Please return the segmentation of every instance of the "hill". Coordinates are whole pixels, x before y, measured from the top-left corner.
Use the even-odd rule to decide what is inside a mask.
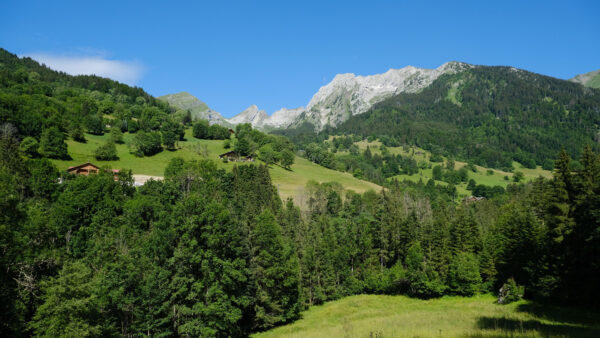
[[[197,119],[203,119],[207,120],[212,124],[216,123],[222,125],[227,126],[231,125],[221,116],[221,114],[213,110],[205,103],[187,92],[181,92],[174,94],[170,94],[158,97],[158,99],[166,102],[179,109],[191,112],[192,118]]]
[[[353,134],[378,137],[388,146],[407,144],[414,145],[442,155],[449,155],[464,161],[472,161],[485,167],[509,168],[514,160],[532,168],[556,157],[563,147],[577,158],[584,145],[589,144],[595,149],[600,149],[600,91],[585,88],[574,83],[508,67],[490,67],[478,66],[458,73],[442,75],[428,87],[418,93],[402,93],[378,103],[369,112],[354,116],[336,128],[331,128],[322,133],[332,135]],[[314,138],[306,129],[302,132],[291,130],[283,133],[300,142]]]
[[[87,143],[82,143],[71,140],[67,141],[70,160],[64,160],[56,159],[52,160],[60,170],[65,170],[69,167],[87,162],[92,162],[98,165],[110,167],[114,169],[130,169],[135,174],[162,176],[167,165],[172,158],[180,157],[186,160],[199,159],[205,157],[215,160],[219,167],[231,170],[236,164],[232,162],[226,163],[219,160],[218,155],[227,151],[221,140],[200,140],[193,137],[190,129],[186,129],[186,141],[179,141],[175,151],[163,151],[148,157],[137,157],[131,154],[129,146],[134,135],[128,133],[124,134],[124,144],[116,144],[119,159],[115,161],[97,161],[94,157],[94,150],[109,139],[108,133],[101,136],[86,134]],[[282,198],[292,197],[296,199],[302,192],[307,182],[311,180],[319,182],[338,182],[348,189],[361,193],[371,189],[377,191],[381,190],[381,187],[373,183],[360,180],[347,173],[343,173],[325,168],[300,157],[296,156],[295,161],[290,171],[276,165],[271,165],[269,169],[273,182]]]
[[[585,86],[593,88],[600,88],[600,70],[596,70],[596,71],[589,72],[584,74],[580,74],[569,80],[570,81],[577,83],[579,83]]]
[[[600,326],[596,319],[599,314],[595,312],[544,306],[532,302],[526,301],[504,305],[495,304],[495,298],[490,295],[482,295],[469,298],[457,297],[447,297],[430,300],[419,300],[403,296],[357,295],[313,307],[302,314],[302,319],[294,323],[265,332],[253,335],[253,337],[412,337],[428,337],[437,336],[450,337],[525,336],[529,337],[550,336],[592,337],[600,335]]]

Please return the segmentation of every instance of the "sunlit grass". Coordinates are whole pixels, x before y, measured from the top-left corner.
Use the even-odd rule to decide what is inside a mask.
[[[327,303],[320,306],[315,306],[302,313],[302,319],[288,325],[254,335],[256,337],[454,337],[477,336],[489,337],[522,336],[540,337],[585,336],[591,337],[600,335],[600,323],[594,319],[600,318],[599,313],[540,305],[527,301],[521,301],[507,305],[498,305],[493,295],[479,295],[471,298],[455,297],[446,297],[430,300],[420,300],[404,296],[358,295]]]

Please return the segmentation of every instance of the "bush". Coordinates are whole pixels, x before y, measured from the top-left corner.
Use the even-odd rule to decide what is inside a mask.
[[[129,120],[127,124],[127,131],[132,134],[137,132],[139,129],[139,123],[135,120]]]
[[[498,295],[498,304],[508,304],[512,302],[520,300],[524,294],[524,286],[519,286],[513,278],[509,278],[503,285],[500,289]]]
[[[430,161],[433,162],[443,162],[443,157],[439,154],[432,154],[430,158]]]
[[[114,127],[113,127],[110,132],[110,141],[112,142],[121,144],[124,143],[123,140],[123,134],[120,128]]]
[[[134,149],[133,153],[138,156],[150,156],[162,151],[161,141],[161,134],[157,132],[147,132],[141,131],[136,134],[132,144]]]
[[[104,161],[118,160],[117,152],[115,143],[111,141],[109,141],[95,150],[94,155],[97,160]]]
[[[71,128],[70,132],[72,139],[78,142],[85,143],[86,141],[85,136],[83,130],[83,128],[78,124]]]
[[[550,171],[554,169],[554,161],[551,160],[551,159],[547,159],[543,162],[542,167],[542,169],[546,170],[550,170]]]

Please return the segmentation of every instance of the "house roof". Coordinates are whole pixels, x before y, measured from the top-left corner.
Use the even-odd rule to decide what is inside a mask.
[[[70,171],[82,168],[82,167],[91,166],[97,169],[99,169],[99,167],[90,162],[89,162],[76,166],[72,166],[67,169],[67,171]]]
[[[233,151],[230,151],[219,155],[219,157],[227,156],[229,155],[233,155],[238,156],[237,152]]]

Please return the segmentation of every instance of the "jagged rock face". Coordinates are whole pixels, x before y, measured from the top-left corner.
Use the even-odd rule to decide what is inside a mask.
[[[234,124],[249,123],[253,125],[251,126],[257,127],[261,127],[268,116],[264,110],[259,110],[256,105],[252,105],[237,115],[227,120],[230,123]]]
[[[459,72],[473,66],[464,63],[454,62],[449,62],[435,69],[424,69],[408,66],[401,69],[391,69],[385,73],[368,76],[357,76],[353,74],[341,74],[336,76],[332,82],[320,88],[308,104],[305,119],[315,125],[318,130],[327,125],[334,126],[346,120],[353,115],[364,113],[375,104],[393,95],[404,92],[412,93],[417,92],[428,86],[442,74]],[[293,124],[299,124],[299,120]]]

